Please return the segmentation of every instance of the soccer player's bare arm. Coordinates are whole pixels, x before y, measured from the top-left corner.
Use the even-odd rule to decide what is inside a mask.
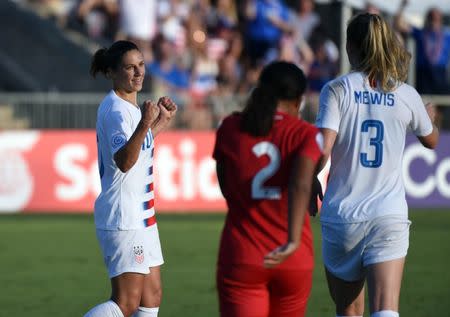
[[[422,136],[418,137],[418,138],[422,145],[429,149],[435,149],[438,143],[439,136],[439,132],[437,127],[434,124],[432,133],[426,136]]]
[[[264,266],[267,268],[271,268],[276,266],[288,258],[299,247],[305,214],[309,204],[311,192],[312,183],[316,168],[316,163],[311,158],[304,156],[299,156],[293,164],[288,190],[288,241],[283,245],[275,249],[264,257]]]
[[[322,133],[323,137],[323,154],[319,162],[317,171],[320,172],[325,166],[330,156],[337,136],[337,132],[331,129],[325,128],[320,128],[320,132]]]
[[[435,125],[435,108],[433,104],[431,103],[427,103],[426,105],[426,109],[428,114],[433,124],[433,128],[432,132],[428,135],[424,136],[419,136],[418,138],[422,145],[430,149],[434,149],[437,145],[439,137],[439,133],[438,129]]]
[[[142,117],[136,129],[126,144],[119,150],[115,153],[114,158],[116,164],[121,171],[125,173],[132,168],[138,159],[142,144],[144,141],[149,129],[158,116],[160,111],[158,107],[154,103],[150,101],[145,101],[142,107]]]

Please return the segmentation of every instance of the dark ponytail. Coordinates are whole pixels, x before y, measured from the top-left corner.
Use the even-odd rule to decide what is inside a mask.
[[[242,113],[241,126],[242,131],[246,132],[254,136],[264,136],[268,135],[273,125],[273,120],[278,104],[278,100],[292,100],[299,99],[303,94],[306,88],[306,79],[302,70],[292,63],[281,61],[277,61],[266,66],[262,71],[256,87],[252,92]]]
[[[110,48],[103,48],[99,49],[94,53],[91,64],[90,70],[90,74],[94,77],[100,72],[106,75],[108,69],[116,70],[121,61],[124,54],[131,50],[139,50],[137,46],[133,42],[127,41],[118,41],[113,43]]]
[[[96,51],[92,59],[90,70],[90,74],[95,78],[98,72],[105,74],[107,70],[106,58],[107,59],[106,55],[107,49],[105,48],[101,48]]]
[[[242,113],[242,130],[254,136],[263,136],[267,135],[272,127],[273,119],[277,106],[277,99],[269,87],[264,87],[264,85],[259,85],[254,88]]]

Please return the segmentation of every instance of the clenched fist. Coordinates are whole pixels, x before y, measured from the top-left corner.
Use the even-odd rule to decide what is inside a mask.
[[[158,117],[151,125],[152,132],[155,137],[159,132],[160,132],[166,129],[171,121],[174,117],[177,110],[177,106],[169,97],[165,96],[160,98],[157,103],[157,107],[159,108],[159,112]]]
[[[142,117],[141,120],[145,125],[145,126],[149,128],[153,126],[157,122],[161,112],[160,107],[150,100],[145,100],[141,108]]]
[[[163,97],[161,97],[158,101],[158,105],[159,105],[165,108],[167,111],[172,112],[173,112],[177,110],[177,106],[176,105],[169,97],[165,96]]]

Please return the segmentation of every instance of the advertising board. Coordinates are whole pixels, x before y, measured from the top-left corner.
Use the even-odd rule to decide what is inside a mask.
[[[0,212],[92,212],[95,199],[100,191],[95,130],[43,130],[39,131],[0,132]],[[215,172],[215,162],[211,156],[214,143],[214,132],[178,132],[165,132],[156,138],[155,165],[155,184],[156,206],[158,212],[222,212],[226,210],[226,205],[220,192]],[[439,146],[435,151],[427,150],[411,135],[407,139],[402,171],[409,207],[450,207],[450,133],[441,135]]]

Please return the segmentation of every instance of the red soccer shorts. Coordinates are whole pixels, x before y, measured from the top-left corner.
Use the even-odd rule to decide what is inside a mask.
[[[250,265],[236,265],[228,267],[219,266],[217,272],[217,285],[219,297],[219,302],[220,316],[225,317],[304,317],[306,308],[312,285],[312,270],[298,270],[272,269],[266,269],[262,267]]]

